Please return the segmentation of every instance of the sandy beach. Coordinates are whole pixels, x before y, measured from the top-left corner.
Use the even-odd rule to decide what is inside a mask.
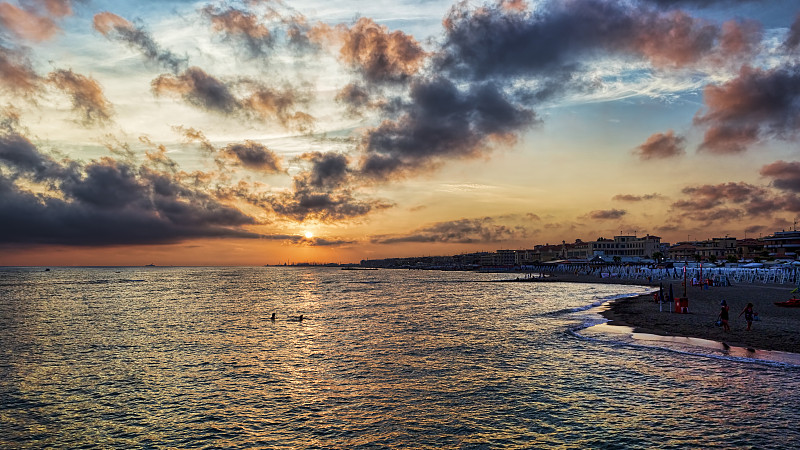
[[[669,304],[663,304],[663,312],[659,312],[659,304],[654,301],[652,295],[623,299],[613,302],[607,310],[602,313],[609,320],[611,325],[626,325],[638,332],[664,335],[694,337],[724,342],[730,345],[763,350],[773,350],[800,353],[800,308],[778,307],[773,302],[786,300],[792,297],[790,292],[795,286],[767,284],[739,284],[734,286],[701,288],[696,286],[688,286],[687,291],[689,306],[687,314],[669,313]],[[660,283],[645,283],[633,281],[601,279],[589,276],[558,274],[560,280],[571,282],[650,285],[657,288]],[[730,307],[730,333],[715,325],[720,310],[720,303],[724,298]],[[752,302],[760,320],[754,321],[752,331],[746,331],[747,324],[743,316],[738,316],[748,302]],[[673,281],[674,294],[677,298],[684,292],[681,283]],[[668,292],[669,284],[664,282],[665,296]]]

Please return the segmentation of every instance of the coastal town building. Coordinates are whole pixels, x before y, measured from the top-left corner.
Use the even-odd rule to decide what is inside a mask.
[[[617,257],[622,260],[641,259],[650,259],[654,253],[661,251],[661,237],[648,235],[641,237],[626,235],[614,236],[614,239],[599,238],[595,241],[586,243],[587,258],[592,258],[599,257],[604,259]]]
[[[737,240],[736,247],[736,258],[740,260],[747,260],[762,256],[765,248],[765,242],[763,239],[745,238],[747,239]]]
[[[573,264],[605,263],[610,264],[624,263],[641,264],[663,263],[663,260],[654,261],[654,255],[660,254],[670,262],[714,261],[721,263],[734,258],[738,260],[751,260],[757,258],[767,258],[796,259],[800,249],[800,231],[780,231],[766,238],[738,240],[732,237],[716,238],[700,241],[684,241],[671,246],[667,243],[662,243],[660,237],[648,235],[641,237],[633,235],[617,235],[613,239],[599,238],[594,241],[584,241],[577,239],[571,243],[563,241],[559,244],[538,244],[529,249],[503,249],[492,252],[478,252],[447,256],[434,256],[364,260],[360,264],[365,267],[404,268],[432,268],[448,270],[472,270],[478,268],[485,268],[501,270],[523,270],[527,267],[543,263],[566,262]]]
[[[683,241],[670,248],[668,252],[669,257],[674,261],[724,261],[730,256],[736,257],[738,252],[737,239],[732,237],[726,237],[722,238],[715,238],[699,241]]]
[[[764,244],[764,250],[766,250],[770,256],[781,258],[788,258],[795,259],[800,251],[800,231],[792,230],[794,231],[782,231],[774,233],[774,235],[763,238]]]

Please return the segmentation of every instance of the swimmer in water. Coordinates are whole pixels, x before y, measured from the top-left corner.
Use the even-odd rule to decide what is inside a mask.
[[[276,313],[273,312],[271,316],[270,320],[274,322],[276,319]]]

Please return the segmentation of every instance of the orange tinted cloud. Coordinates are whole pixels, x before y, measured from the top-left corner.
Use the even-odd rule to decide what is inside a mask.
[[[12,92],[27,94],[34,92],[38,87],[40,79],[31,66],[26,56],[20,52],[0,47],[0,86]]]
[[[645,143],[641,144],[634,152],[641,160],[662,159],[679,156],[685,153],[685,138],[676,135],[670,130],[665,133],[657,133],[650,136]]]
[[[33,41],[40,42],[49,39],[58,31],[58,27],[52,19],[38,15],[33,12],[17,7],[6,2],[0,3],[0,23],[5,27],[21,38]]]
[[[258,18],[253,14],[232,8],[221,11],[212,6],[206,6],[202,11],[205,16],[211,21],[212,29],[217,32],[224,33],[228,36],[235,37],[243,40],[246,45],[249,52],[254,55],[262,55],[273,45],[273,41],[271,33],[267,27],[260,23]]]
[[[93,25],[94,29],[106,36],[112,31],[117,28],[124,28],[132,30],[134,29],[133,24],[127,20],[117,15],[109,12],[96,13],[93,19]]]
[[[797,134],[800,124],[797,118],[800,114],[800,66],[784,66],[766,70],[744,66],[737,77],[720,85],[707,85],[704,90],[704,99],[707,109],[695,117],[694,124],[708,126],[701,149],[716,153],[736,153],[745,150],[747,146],[766,136],[772,136],[780,138],[790,138]]]
[[[54,17],[58,18],[67,16],[72,14],[71,0],[40,0],[43,5],[49,14]]]
[[[48,81],[61,90],[68,94],[71,98],[74,110],[80,112],[84,123],[95,123],[108,121],[113,114],[113,109],[111,104],[106,98],[101,87],[97,81],[90,77],[75,73],[71,70],[58,70],[51,73],[48,78]]]

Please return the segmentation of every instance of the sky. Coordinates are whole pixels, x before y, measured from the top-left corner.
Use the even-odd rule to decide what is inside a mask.
[[[800,212],[800,7],[795,0],[503,0],[494,2],[265,0],[195,1],[18,0],[0,2],[0,265],[253,265],[310,262],[347,263],[367,259],[515,249],[619,235],[655,235],[670,243],[728,236],[747,239],[793,228]]]

